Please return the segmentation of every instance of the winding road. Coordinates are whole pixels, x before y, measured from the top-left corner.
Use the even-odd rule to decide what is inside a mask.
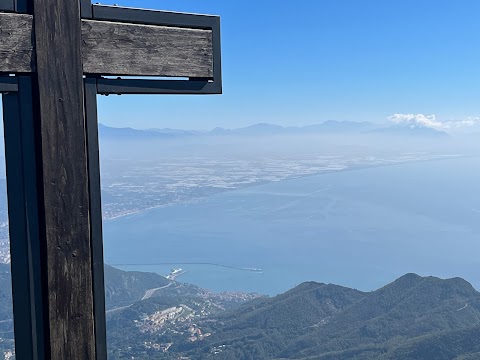
[[[175,283],[171,282],[170,283],[164,286],[156,288],[146,290],[144,295],[141,299],[141,300],[145,300],[151,298],[154,294],[155,292],[169,287]],[[126,306],[114,308],[106,311],[107,314],[114,312],[124,310],[134,305],[132,304]]]
[[[170,287],[173,283],[174,282],[170,282],[170,283],[164,286],[157,288],[146,290],[145,294],[144,295],[141,300],[145,300],[151,298],[156,291]]]

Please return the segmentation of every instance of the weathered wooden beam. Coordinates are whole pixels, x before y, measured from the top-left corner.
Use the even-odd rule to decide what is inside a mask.
[[[212,31],[208,30],[122,23],[106,21],[82,20],[82,56],[84,72],[91,74],[143,76],[162,76],[208,78],[213,78],[213,54]],[[32,19],[30,15],[0,13],[0,72],[30,72],[35,71],[35,62],[32,61],[34,49],[32,41]]]
[[[46,315],[45,329],[47,334],[48,360],[95,360],[95,347],[92,270],[88,180],[81,42],[81,26],[79,0],[34,0],[34,41],[36,50],[37,86],[33,91],[39,95],[34,114],[38,127],[36,135],[40,150],[37,164],[42,172],[41,195],[39,201],[42,234],[44,291],[43,304]]]
[[[89,20],[82,21],[84,73],[151,76],[213,77],[212,38],[212,32],[208,30],[191,29],[146,25],[131,24]]]
[[[33,56],[32,23],[32,16],[28,15],[11,13],[0,13],[0,72],[30,72],[34,69],[35,65],[32,60]]]

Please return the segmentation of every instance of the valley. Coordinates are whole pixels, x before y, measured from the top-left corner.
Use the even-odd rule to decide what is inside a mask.
[[[365,292],[337,285],[312,282],[306,282],[282,294],[272,297],[242,293],[215,293],[188,284],[173,282],[159,275],[139,272],[126,272],[106,266],[107,316],[109,360],[145,359],[181,359],[199,360],[212,358],[219,359],[286,359],[399,360],[430,359],[447,360],[474,359],[480,352],[478,337],[480,333],[480,294],[465,280],[458,278],[444,279],[408,274],[374,291]],[[12,324],[7,315],[11,309],[4,309],[8,301],[1,301],[0,350],[7,356],[13,344],[11,336]],[[147,300],[141,297],[152,286],[167,286],[161,291],[155,292]],[[8,277],[8,267],[1,270],[1,277]],[[0,293],[4,300],[8,300],[8,293]],[[131,305],[120,307],[128,301]]]

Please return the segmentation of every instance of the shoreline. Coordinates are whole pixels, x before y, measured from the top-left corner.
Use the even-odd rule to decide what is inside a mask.
[[[133,266],[131,267],[146,266],[178,266],[191,265],[210,266],[219,267],[236,270],[241,271],[251,272],[258,273],[263,273],[264,271],[259,268],[247,267],[243,267],[223,264],[208,262],[176,262],[174,263],[147,263],[139,264],[141,263],[119,264],[109,264],[109,266],[116,267],[126,267]],[[189,270],[182,270],[183,271],[177,275],[179,276],[185,274]]]
[[[395,162],[382,164],[364,165],[354,165],[338,170],[326,170],[310,174],[298,175],[292,175],[277,181],[261,181],[244,186],[224,190],[212,195],[217,195],[240,190],[246,189],[273,183],[277,183],[283,181],[295,180],[315,176],[321,176],[336,173],[356,171],[384,167],[417,163],[439,161],[473,158],[479,158],[480,155],[438,155],[438,157],[430,159],[421,159],[409,161]],[[201,201],[206,199],[209,197],[201,197],[181,202],[164,204],[148,207],[143,209],[135,210],[107,218],[103,216],[103,221],[106,222],[117,220],[122,218],[126,218],[144,214],[165,207],[177,205],[184,205]]]

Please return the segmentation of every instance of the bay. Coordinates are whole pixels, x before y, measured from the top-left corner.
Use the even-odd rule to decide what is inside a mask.
[[[461,276],[478,288],[480,284],[478,273],[480,266],[480,160],[476,158],[458,158],[447,160],[422,162],[338,172],[267,184],[219,194],[197,203],[170,206],[104,222],[105,261],[127,270],[152,271],[165,275],[173,268],[181,268],[187,271],[179,280],[217,291],[249,291],[272,295],[283,292],[304,281],[316,281],[343,285],[364,290],[375,289],[408,272],[443,277]]]

